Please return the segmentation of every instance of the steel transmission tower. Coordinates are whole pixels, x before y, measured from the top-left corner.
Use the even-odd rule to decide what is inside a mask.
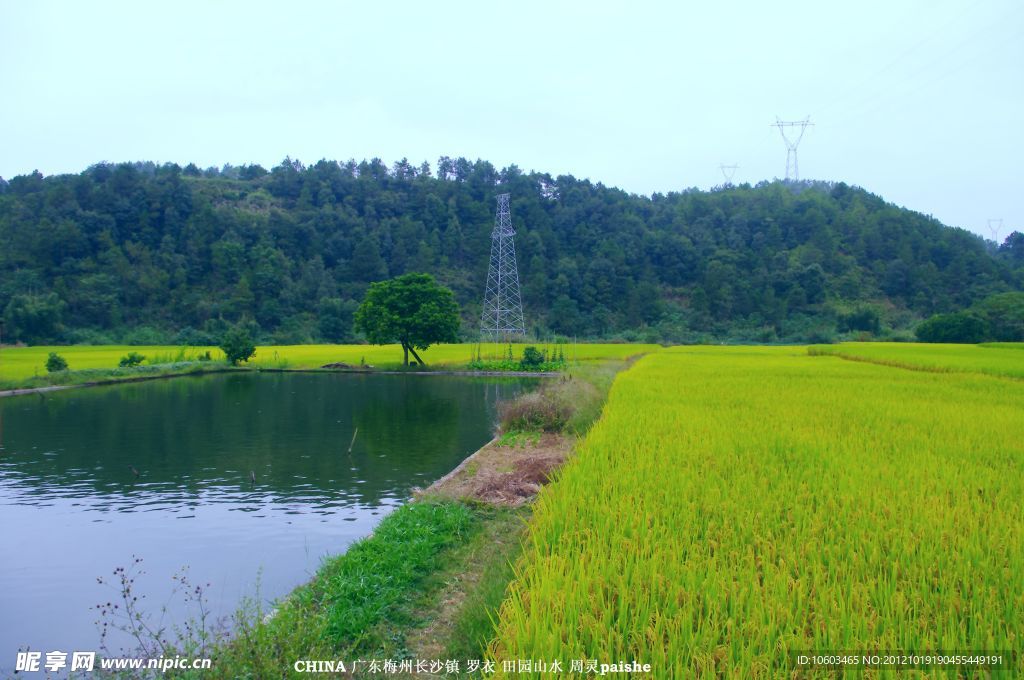
[[[998,239],[1003,227],[1003,221],[1002,217],[997,219],[988,219],[988,229],[992,235],[992,239],[998,244]]]
[[[730,165],[721,164],[720,169],[725,179],[725,186],[732,186],[732,180],[739,168],[738,164]]]
[[[525,328],[513,238],[515,233],[512,226],[509,205],[510,193],[497,195],[497,208],[492,240],[489,268],[481,318],[481,337],[492,342],[508,342],[515,336],[525,336]]]
[[[787,148],[787,154],[786,171],[785,180],[799,181],[797,153],[797,148],[808,126],[813,126],[809,116],[801,121],[782,121],[777,118],[773,127],[777,127]],[[793,139],[786,134],[786,128],[799,128],[798,132]]]

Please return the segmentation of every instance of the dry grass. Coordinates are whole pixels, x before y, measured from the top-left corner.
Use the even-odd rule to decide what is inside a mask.
[[[602,400],[602,394],[593,384],[568,376],[560,380],[546,384],[536,391],[524,394],[513,401],[502,404],[499,408],[499,414],[502,430],[506,432],[523,431],[562,432],[567,429],[576,413],[582,409]]]
[[[456,499],[469,499],[496,505],[517,507],[531,500],[568,456],[576,439],[569,436],[549,433],[543,434],[504,437],[506,444],[496,440],[482,448],[451,475],[439,481],[426,490],[425,494],[435,494]]]

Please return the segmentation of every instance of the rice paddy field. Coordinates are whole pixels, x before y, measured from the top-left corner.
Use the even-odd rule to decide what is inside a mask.
[[[529,538],[497,621],[489,655],[500,663],[507,659],[594,659],[602,663],[643,662],[652,664],[651,677],[837,677],[835,670],[796,668],[795,653],[1013,652],[996,678],[1021,673],[1024,595],[1024,382],[988,374],[1018,375],[996,348],[840,346],[840,350],[948,370],[915,370],[808,353],[805,348],[733,347],[670,348],[646,357],[616,378],[602,416],[555,481],[541,492],[529,529]],[[988,672],[963,668],[889,669],[864,671],[863,677],[988,677]]]
[[[849,359],[913,369],[941,372],[970,372],[1024,379],[1024,358],[1019,350],[1024,349],[1024,343],[991,343],[976,345],[897,343],[878,343],[862,342],[812,346],[808,349],[811,353],[836,355]]]
[[[57,352],[66,359],[71,370],[115,368],[122,357],[133,351],[146,356],[146,364],[164,364],[195,360],[208,350],[214,361],[222,361],[224,355],[218,347],[143,346],[77,346],[60,346],[7,347],[0,349],[0,382],[12,382],[46,374],[45,364],[49,352]],[[269,368],[312,368],[335,362],[358,364],[362,362],[381,368],[396,367],[401,364],[403,354],[400,345],[295,345],[291,346],[260,346],[249,364]],[[623,358],[659,350],[659,345],[627,344],[601,344],[569,343],[561,346],[569,361],[589,361],[608,358]],[[475,344],[436,345],[419,353],[428,365],[457,367],[469,362],[477,348]],[[500,358],[507,350],[507,345],[485,345],[480,346],[482,356]],[[540,348],[556,346],[540,343],[526,343],[512,347],[516,357],[520,356],[526,344],[533,344]]]

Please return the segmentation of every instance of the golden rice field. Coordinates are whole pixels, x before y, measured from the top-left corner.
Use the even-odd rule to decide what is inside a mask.
[[[935,344],[913,343],[887,343],[854,342],[831,345],[820,345],[809,348],[812,353],[832,354],[853,360],[858,360],[900,367],[941,372],[972,372],[1024,379],[1024,355],[1019,350],[1024,348],[1024,343],[990,343],[978,345]]]
[[[978,374],[917,371],[807,354],[804,348],[671,348],[646,357],[617,377],[603,414],[556,481],[541,492],[530,527],[528,543],[500,613],[490,655],[496,660],[513,659],[594,659],[606,663],[636,661],[653,664],[652,677],[815,677],[819,674],[793,670],[791,652],[1023,651],[1024,619],[1024,383]],[[890,670],[863,677],[906,677]],[[949,672],[932,669],[924,677],[950,677]],[[951,677],[976,675],[963,669]]]
[[[223,352],[213,347],[139,346],[75,346],[6,347],[0,350],[0,381],[15,381],[46,374],[45,363],[49,352],[57,352],[66,359],[71,370],[114,368],[123,356],[133,351],[148,357],[145,363],[169,363],[174,361],[193,360],[208,350],[214,360],[223,361]],[[379,368],[393,367],[401,364],[403,354],[400,345],[295,345],[291,346],[259,346],[250,364],[263,367],[311,368],[334,362],[358,364],[362,361]],[[562,345],[567,358],[578,361],[612,358],[624,358],[661,349],[659,345],[629,344],[570,344]],[[437,345],[419,353],[428,365],[453,366],[469,363],[476,344]],[[507,345],[483,345],[481,351],[484,357],[501,357],[507,349]],[[515,345],[514,352],[518,358],[524,345]],[[542,347],[543,343],[527,343]]]

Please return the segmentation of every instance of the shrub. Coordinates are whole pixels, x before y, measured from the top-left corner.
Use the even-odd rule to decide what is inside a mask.
[[[562,430],[572,415],[572,410],[570,406],[553,397],[550,393],[542,390],[523,395],[513,401],[502,404],[499,411],[504,431],[515,430],[556,432]]]
[[[807,343],[812,344],[832,344],[836,342],[836,339],[833,333],[827,329],[823,328],[817,328],[819,329],[814,329],[807,333],[806,338]]]
[[[991,338],[997,341],[1010,342],[1019,342],[1024,341],[1024,292],[1009,292],[991,296],[973,306],[973,311],[986,321],[989,327]]]
[[[241,362],[245,362],[255,354],[255,345],[248,331],[240,326],[236,326],[228,331],[223,337],[220,346],[224,353],[228,362],[232,365],[236,365]]]
[[[77,345],[113,345],[118,344],[119,336],[111,331],[87,328],[78,328],[65,330],[64,337],[68,344]]]
[[[843,333],[858,331],[868,332],[876,336],[880,331],[880,318],[877,311],[869,307],[860,307],[848,313],[840,314],[837,320],[837,328],[838,332]]]
[[[197,330],[190,327],[186,327],[178,332],[174,337],[174,344],[178,345],[199,346],[209,346],[217,344],[216,336],[208,332],[201,330]]]
[[[145,360],[145,356],[133,351],[121,358],[119,362],[119,367],[134,367],[140,365]]]
[[[169,334],[162,330],[148,326],[142,326],[129,330],[123,337],[123,343],[127,345],[160,345],[164,344],[170,340]]]
[[[915,329],[915,333],[920,341],[932,343],[978,343],[984,341],[989,334],[988,324],[982,319],[968,312],[955,312],[955,313],[935,315],[922,323]]]
[[[533,346],[527,346],[523,351],[519,367],[523,370],[532,370],[541,366],[546,360],[546,353],[539,350]]]
[[[61,356],[55,352],[50,352],[45,365],[47,372],[52,373],[68,370],[68,365],[66,360]]]
[[[537,391],[524,394],[512,401],[499,404],[499,415],[503,432],[508,432],[513,430],[557,432],[566,431],[580,431],[586,427],[594,409],[600,410],[601,396],[597,389],[588,382],[575,379],[567,379],[547,384]]]

